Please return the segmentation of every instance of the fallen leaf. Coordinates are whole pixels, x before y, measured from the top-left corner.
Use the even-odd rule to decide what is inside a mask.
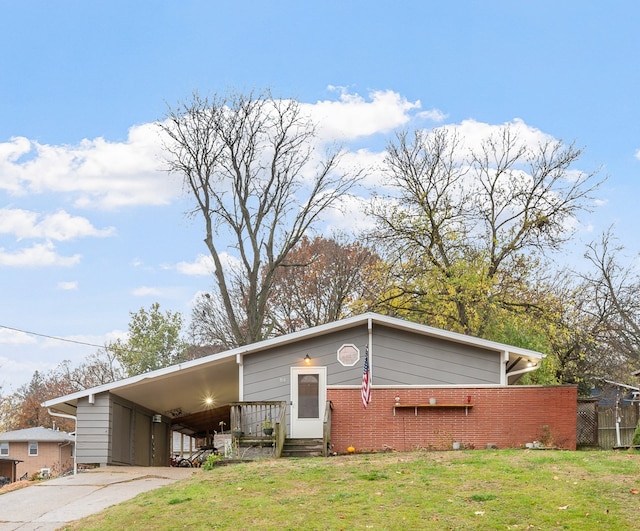
[[[634,488],[630,490],[630,493],[635,495],[639,494],[640,491],[639,490]]]
[[[561,510],[566,510],[568,507],[568,505],[563,505],[565,506],[559,506],[558,509]]]
[[[485,514],[485,512],[483,511],[477,511],[476,510],[475,515],[477,515],[481,516]]]

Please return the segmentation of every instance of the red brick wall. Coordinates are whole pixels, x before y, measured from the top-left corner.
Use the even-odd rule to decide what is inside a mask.
[[[485,448],[488,443],[496,444],[498,448],[524,447],[527,442],[540,441],[548,445],[572,450],[576,449],[577,386],[514,386],[486,388],[372,389],[372,401],[365,410],[362,406],[359,389],[328,389],[328,398],[333,404],[331,436],[332,451],[343,453],[352,445],[359,451],[378,451],[388,449],[403,451],[420,448],[435,449],[451,449],[453,440],[473,448]],[[414,409],[397,409],[394,417],[393,406],[397,395],[401,404],[427,404],[432,396],[438,404],[463,404],[471,397],[472,406],[466,416],[464,408],[421,408],[415,416]]]

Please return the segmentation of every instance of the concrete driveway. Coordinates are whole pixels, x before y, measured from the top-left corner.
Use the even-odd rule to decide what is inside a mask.
[[[101,511],[110,506],[130,499],[141,493],[164,486],[200,473],[200,469],[187,468],[117,467],[104,467],[88,471],[79,472],[76,476],[70,476],[48,480],[17,490],[0,495],[0,531],[18,530],[25,531],[35,530],[50,531],[57,529],[70,522]]]

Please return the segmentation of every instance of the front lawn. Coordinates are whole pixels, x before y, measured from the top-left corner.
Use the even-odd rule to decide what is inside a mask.
[[[615,530],[636,529],[640,507],[640,452],[510,450],[472,450],[467,451],[360,454],[327,458],[272,460],[217,467],[210,471],[202,471],[192,478],[139,496],[134,499],[76,523],[69,529],[252,529],[313,530],[404,529],[463,530],[532,529]]]

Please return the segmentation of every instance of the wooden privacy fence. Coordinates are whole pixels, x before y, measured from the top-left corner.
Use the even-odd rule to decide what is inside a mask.
[[[638,403],[617,406],[599,406],[596,401],[588,400],[579,400],[577,414],[577,446],[598,446],[604,449],[609,449],[619,446],[631,446],[634,432],[639,419],[639,407]],[[619,425],[615,426],[618,418]]]

